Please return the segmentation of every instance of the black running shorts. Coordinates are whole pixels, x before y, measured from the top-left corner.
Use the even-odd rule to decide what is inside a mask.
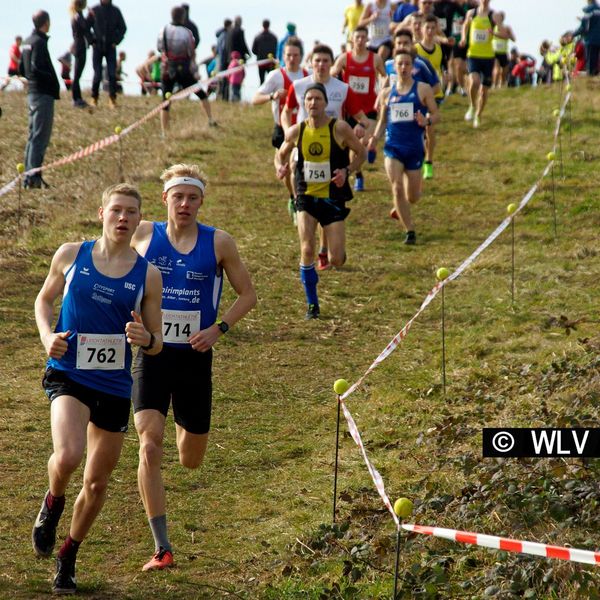
[[[345,220],[351,210],[345,206],[346,201],[342,200],[334,200],[327,198],[317,198],[313,196],[305,195],[301,195],[296,198],[295,204],[297,212],[306,211],[317,220],[322,227],[329,225],[332,223]]]
[[[89,408],[90,412],[90,421],[99,428],[111,432],[124,432],[128,431],[128,425],[131,402],[130,398],[121,397],[99,391],[71,380],[66,372],[58,369],[48,368],[45,373],[42,382],[45,392],[51,402],[61,396],[72,396]]]
[[[207,434],[210,428],[212,397],[212,349],[206,352],[198,352],[189,348],[180,348],[164,345],[162,351],[156,355],[149,355],[141,351],[135,356],[132,369],[133,383],[132,399],[135,413],[149,408],[160,412],[166,417],[168,413],[169,405],[172,404],[175,422],[191,434]]]

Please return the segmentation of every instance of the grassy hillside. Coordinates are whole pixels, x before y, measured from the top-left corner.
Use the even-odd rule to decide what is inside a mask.
[[[341,444],[338,525],[330,526],[336,406],[331,384],[339,376],[354,382],[416,310],[433,284],[437,266],[457,267],[500,222],[509,202],[518,202],[543,171],[551,144],[559,87],[494,92],[479,131],[464,125],[465,100],[453,97],[443,106],[435,173],[415,211],[419,245],[405,248],[397,223],[387,218],[391,200],[380,157],[366,172],[367,191],[353,199],[347,224],[348,264],[320,276],[321,320],[305,323],[303,290],[298,280],[298,238],[286,213],[284,188],[273,177],[270,109],[214,105],[221,129],[209,129],[197,102],[180,102],[173,108],[171,136],[162,141],[157,118],[123,140],[125,176],[142,188],[145,218],[163,219],[158,176],[163,168],[177,161],[198,162],[211,178],[202,220],[232,233],[248,265],[260,298],[257,308],[221,341],[215,351],[213,425],[205,465],[195,473],[177,465],[172,418],[168,420],[165,463],[169,524],[178,568],[167,573],[142,574],[140,569],[154,548],[136,486],[137,442],[133,422],[103,510],[78,555],[78,585],[85,598],[265,598],[269,599],[390,598],[396,533],[344,424]],[[600,97],[584,80],[576,82],[571,131],[563,130],[564,179],[556,173],[558,236],[554,240],[549,177],[516,223],[516,304],[510,299],[510,231],[505,232],[466,274],[446,289],[447,395],[441,394],[440,300],[433,302],[398,349],[348,401],[373,462],[382,474],[390,497],[407,496],[415,500],[415,522],[590,549],[598,548],[599,464],[590,460],[497,460],[480,458],[482,426],[595,426],[600,415],[599,252],[600,205],[597,194],[600,178],[598,145]],[[51,450],[48,404],[40,386],[45,356],[33,320],[33,302],[58,244],[99,234],[96,210],[102,189],[118,179],[117,145],[95,156],[46,174],[51,190],[25,192],[19,231],[16,191],[0,199],[0,335],[2,370],[0,385],[0,540],[5,551],[0,573],[1,598],[45,598],[49,593],[54,562],[34,559],[29,533],[46,486],[46,462]],[[400,565],[403,598],[597,598],[597,569],[489,551],[423,537],[411,537],[403,545]],[[48,161],[80,148],[147,113],[157,100],[127,97],[116,112],[103,106],[92,114],[74,111],[65,98],[59,103]],[[0,183],[10,180],[22,154],[27,123],[24,97],[7,93],[2,98]],[[65,536],[81,473],[72,481],[58,535]],[[233,296],[227,288],[223,300],[226,306]]]

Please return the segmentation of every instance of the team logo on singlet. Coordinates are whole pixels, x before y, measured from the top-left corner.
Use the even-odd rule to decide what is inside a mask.
[[[344,98],[342,92],[337,91],[333,91],[335,92],[328,93],[329,102],[336,101],[340,101]]]
[[[322,144],[318,142],[314,142],[309,145],[309,149],[308,150],[310,155],[313,156],[320,156],[322,155],[324,150]]]
[[[90,272],[88,267],[83,267],[79,272],[80,274],[88,276],[90,275]]]

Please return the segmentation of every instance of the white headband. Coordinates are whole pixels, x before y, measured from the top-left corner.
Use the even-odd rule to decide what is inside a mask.
[[[183,177],[176,177],[169,180],[165,182],[164,186],[163,191],[166,192],[173,187],[181,184],[190,185],[198,187],[201,191],[204,196],[205,187],[204,183],[200,180],[195,178],[189,177]]]

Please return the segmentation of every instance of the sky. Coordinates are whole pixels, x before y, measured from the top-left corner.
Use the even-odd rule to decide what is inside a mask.
[[[199,61],[210,54],[210,47],[215,41],[214,33],[222,24],[223,18],[241,16],[248,46],[251,47],[253,38],[261,29],[261,23],[264,18],[271,19],[271,30],[278,36],[284,35],[286,22],[296,22],[298,34],[309,48],[316,39],[330,45],[337,52],[344,39],[341,32],[344,8],[353,2],[349,0],[299,0],[295,2],[288,0],[219,0],[213,3],[206,0],[186,0],[190,7],[190,16],[200,29],[201,41],[197,54]],[[518,49],[539,59],[537,51],[542,39],[556,41],[564,31],[576,28],[586,0],[492,0],[492,8],[506,12],[506,23],[512,27],[516,36]],[[8,62],[8,51],[17,33],[27,37],[32,30],[31,15],[40,8],[47,10],[51,17],[49,50],[54,60],[69,49],[72,40],[68,10],[69,0],[0,0],[0,74],[6,73]],[[137,93],[135,69],[146,58],[148,51],[155,48],[159,31],[170,19],[170,9],[177,3],[163,0],[112,0],[120,8],[128,26],[126,37],[119,49],[128,53],[124,69],[131,83],[126,85],[125,93]],[[249,98],[258,85],[258,75],[249,72],[246,79],[244,97]],[[83,78],[86,88],[85,80],[92,80],[91,51]],[[88,0],[89,5],[94,6],[99,0]]]

